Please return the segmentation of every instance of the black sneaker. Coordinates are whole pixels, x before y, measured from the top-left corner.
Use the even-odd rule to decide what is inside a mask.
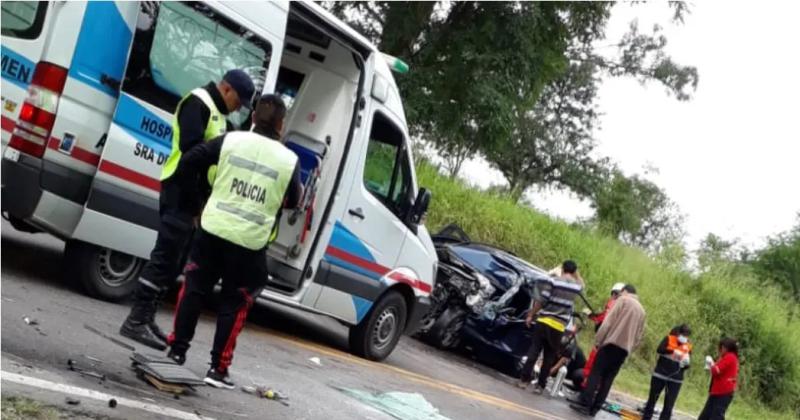
[[[204,380],[205,383],[216,388],[232,389],[236,388],[234,384],[227,373],[223,373],[214,368],[208,369],[208,371]]]
[[[167,357],[173,360],[176,364],[180,365],[184,365],[184,364],[186,360],[186,355],[175,352],[171,349],[170,350],[167,355]]]
[[[162,351],[167,348],[166,342],[162,340],[150,330],[148,323],[139,323],[132,321],[128,317],[121,327],[119,333],[123,336],[154,349]]]

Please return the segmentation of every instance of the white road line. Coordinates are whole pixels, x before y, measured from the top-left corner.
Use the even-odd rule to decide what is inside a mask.
[[[158,415],[187,420],[196,420],[200,419],[209,420],[214,420],[213,418],[171,408],[142,402],[84,388],[59,383],[5,371],[0,371],[0,377],[3,381],[7,381],[19,384],[77,396],[107,402],[112,398],[116,399],[119,406],[125,406],[153,413]]]

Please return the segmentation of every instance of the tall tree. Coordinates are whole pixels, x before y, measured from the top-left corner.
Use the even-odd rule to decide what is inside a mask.
[[[734,239],[725,239],[713,233],[708,233],[701,242],[696,254],[699,267],[702,271],[707,271],[713,268],[722,265],[731,266],[738,262],[741,248],[738,240]]]
[[[684,220],[677,207],[660,187],[651,181],[636,175],[628,177],[618,170],[614,170],[611,175],[595,193],[592,205],[596,213],[596,221],[601,230],[629,244],[642,247],[657,252],[660,245],[682,240],[684,234],[682,224]]]
[[[482,147],[483,152],[490,164],[500,171],[508,181],[510,195],[518,200],[529,187],[534,186],[571,190],[581,197],[590,197],[605,173],[606,161],[595,159],[593,153],[596,143],[593,137],[593,129],[597,122],[597,113],[594,99],[597,86],[597,80],[591,64],[584,62],[574,62],[562,76],[547,85],[532,110],[519,110],[515,112],[516,121],[508,140],[492,147]]]
[[[791,230],[769,238],[766,247],[756,252],[756,257],[752,264],[761,277],[770,279],[790,293],[795,301],[800,303],[800,214],[798,214],[797,223]]]
[[[651,34],[642,34],[635,24],[617,44],[617,54],[609,56],[596,52],[597,41],[605,38],[604,30],[615,3],[607,2],[324,2],[327,7],[377,44],[385,52],[402,58],[410,63],[412,71],[398,79],[413,134],[431,142],[448,164],[451,174],[457,173],[465,159],[479,153],[489,158],[496,167],[510,168],[506,153],[530,134],[521,134],[518,126],[547,123],[544,127],[534,127],[535,131],[545,133],[553,130],[552,115],[534,115],[532,120],[528,112],[536,106],[541,111],[550,111],[557,90],[573,99],[585,94],[575,109],[593,109],[596,80],[602,75],[635,77],[642,81],[657,80],[679,99],[687,99],[697,84],[696,68],[675,64],[663,51],[667,41],[656,27]],[[516,195],[531,185],[545,182],[542,174],[523,175],[519,170],[506,169]],[[521,163],[526,167],[536,166],[542,159],[557,162],[560,150],[538,147],[533,160]],[[585,139],[589,120],[579,113],[582,124],[565,124],[577,115],[560,118],[563,133],[573,128],[581,132],[569,136]],[[681,20],[687,9],[684,3],[674,2],[675,20]],[[559,83],[544,100],[538,98],[550,85]],[[583,141],[577,151],[585,152],[594,146]],[[562,182],[560,173],[554,186],[573,188]],[[562,92],[566,82],[578,92]],[[576,144],[568,141],[560,134],[559,144]],[[539,144],[554,144],[551,139]],[[576,73],[585,75],[576,79]]]

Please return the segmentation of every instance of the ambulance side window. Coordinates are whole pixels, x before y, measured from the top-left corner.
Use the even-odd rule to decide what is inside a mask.
[[[29,39],[36,39],[41,33],[48,5],[47,1],[2,1],[0,4],[1,11],[0,20],[2,35],[16,38]]]
[[[366,189],[396,215],[401,218],[408,209],[411,180],[410,162],[407,154],[405,140],[401,130],[380,113],[376,113],[374,117],[368,145],[364,173],[364,182]]]
[[[123,86],[123,91],[172,113],[180,99],[193,89],[204,86],[210,82],[218,82],[227,71],[236,68],[241,68],[251,75],[259,92],[263,87],[272,47],[267,41],[201,2],[160,2],[142,1],[130,57]]]

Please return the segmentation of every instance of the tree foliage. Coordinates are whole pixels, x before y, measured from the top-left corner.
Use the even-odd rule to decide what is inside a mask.
[[[614,44],[617,53],[609,54],[598,52],[597,42],[605,39],[605,30],[615,2],[404,2],[373,1],[369,2],[323,2],[325,6],[378,45],[381,50],[409,61],[412,71],[398,79],[412,133],[433,144],[452,175],[458,174],[465,159],[481,154],[507,177],[512,195],[518,197],[531,185],[568,188],[581,195],[587,195],[602,160],[592,160],[593,132],[597,117],[595,102],[598,82],[602,76],[630,76],[644,82],[657,81],[680,100],[688,99],[698,83],[696,68],[677,64],[664,52],[667,42],[658,26],[649,34],[641,32],[634,21],[625,37]],[[681,21],[688,10],[685,3],[672,1],[673,21]]]
[[[510,195],[517,201],[527,189],[532,186],[571,190],[581,197],[592,196],[609,163],[603,159],[599,160],[592,158],[596,143],[593,137],[593,131],[598,115],[594,101],[597,85],[597,81],[591,65],[577,62],[570,65],[568,71],[544,88],[542,93],[532,110],[516,110],[514,127],[508,140],[493,148],[483,148],[487,160],[502,173],[508,182]]]
[[[743,253],[746,253],[745,248],[741,246],[738,240],[734,239],[725,239],[718,235],[713,233],[708,233],[702,241],[696,253],[698,265],[701,271],[708,271],[714,268],[724,265],[730,266],[739,263]]]
[[[592,206],[595,210],[596,222],[601,230],[626,243],[659,252],[662,245],[681,240],[684,235],[682,226],[683,218],[676,206],[658,185],[638,175],[628,177],[618,170],[614,170],[594,195]]]
[[[796,301],[800,304],[800,215],[799,213],[796,226],[787,232],[782,233],[768,239],[767,245],[755,253],[755,258],[752,264],[758,274],[763,278],[771,279],[785,290],[789,292]]]

